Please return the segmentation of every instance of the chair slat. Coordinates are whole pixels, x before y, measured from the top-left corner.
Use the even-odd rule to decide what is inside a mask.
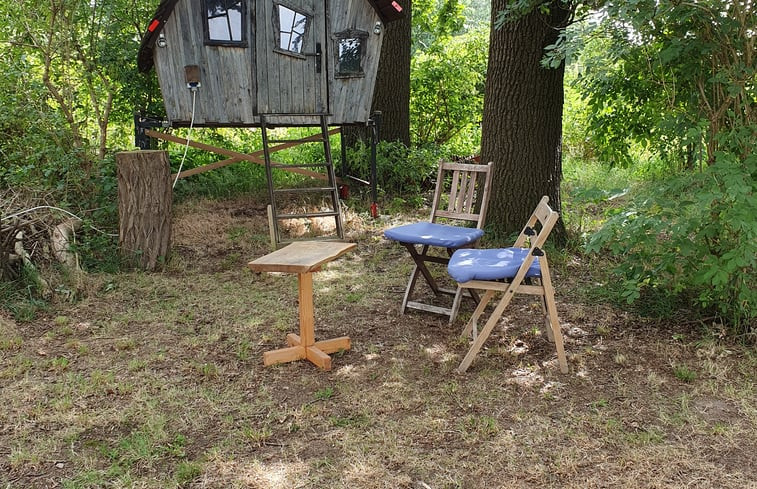
[[[478,174],[477,172],[468,172],[468,186],[466,194],[464,210],[471,212],[475,212],[476,203],[475,199],[476,193],[476,185]]]
[[[457,202],[460,183],[460,171],[454,169],[452,176],[451,186],[450,190],[449,199],[447,210],[450,211],[454,211],[458,209]]]
[[[488,164],[461,163],[451,162],[443,162],[439,164],[444,170],[456,169],[460,171],[472,172],[481,173],[488,173]]]
[[[469,172],[460,172],[460,184],[458,189],[458,193],[456,206],[456,210],[460,212],[465,212],[467,209],[466,196],[467,198],[467,190],[469,183]]]
[[[462,212],[446,211],[443,210],[436,213],[437,217],[443,217],[449,219],[463,220],[470,221],[476,221],[478,217],[478,214],[475,214],[466,212]]]

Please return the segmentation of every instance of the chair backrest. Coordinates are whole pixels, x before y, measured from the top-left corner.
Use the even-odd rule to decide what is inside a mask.
[[[549,200],[549,196],[544,196],[540,201],[513,245],[515,247],[541,248],[555,225],[559,218],[559,213],[551,209],[548,204]]]
[[[466,221],[474,223],[478,229],[482,229],[485,221],[492,176],[492,162],[485,164],[440,161],[430,220],[435,223],[440,219],[452,221]]]

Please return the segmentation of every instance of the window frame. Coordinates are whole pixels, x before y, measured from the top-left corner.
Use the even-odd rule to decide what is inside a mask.
[[[248,29],[247,15],[248,5],[247,6],[248,0],[237,0],[241,8],[241,39],[237,41],[235,40],[225,40],[211,39],[210,36],[210,24],[209,26],[210,17],[208,17],[208,0],[203,0],[202,3],[203,27],[204,31],[204,44],[210,46],[237,47],[248,47],[248,39],[247,35]],[[226,15],[228,19],[228,13]]]
[[[277,53],[301,59],[306,59],[306,47],[305,43],[308,37],[309,32],[314,21],[315,17],[313,13],[293,6],[285,2],[279,1],[273,1],[273,11],[272,20],[275,36],[275,44],[273,51]],[[301,51],[299,52],[288,50],[281,47],[281,24],[279,12],[281,7],[285,8],[297,14],[300,14],[306,18],[305,28],[302,34],[303,39],[302,44]],[[289,31],[290,35],[294,31]]]
[[[363,64],[365,59],[367,42],[370,36],[368,32],[355,29],[348,29],[334,34],[334,51],[335,61],[334,78],[361,78],[366,76]],[[341,63],[340,52],[340,42],[351,39],[355,39],[359,41],[360,50],[359,53],[359,64],[358,71],[340,72]]]

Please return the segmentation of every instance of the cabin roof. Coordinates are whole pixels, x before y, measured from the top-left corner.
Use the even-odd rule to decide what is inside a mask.
[[[153,66],[153,48],[160,33],[164,25],[170,17],[175,7],[179,0],[162,0],[152,18],[142,39],[138,55],[138,68],[140,72],[148,72]],[[394,0],[365,0],[374,8],[382,20],[385,24],[399,19],[405,16],[401,6]]]

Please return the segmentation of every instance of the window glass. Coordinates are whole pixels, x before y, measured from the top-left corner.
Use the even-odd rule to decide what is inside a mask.
[[[362,48],[362,39],[358,38],[346,38],[342,39],[339,39],[338,48],[338,65],[337,72],[340,74],[358,74],[362,72],[361,68]]]
[[[335,76],[344,78],[361,77],[365,76],[362,64],[367,41],[369,36],[367,32],[361,30],[347,29],[347,30],[335,33],[334,36],[336,43],[336,65]]]
[[[224,43],[243,43],[245,33],[244,29],[243,14],[244,0],[205,0],[208,41],[212,41]]]
[[[309,24],[310,19],[307,15],[279,4],[277,8],[279,28],[279,48],[285,51],[299,54],[303,52],[303,46],[304,40]]]

